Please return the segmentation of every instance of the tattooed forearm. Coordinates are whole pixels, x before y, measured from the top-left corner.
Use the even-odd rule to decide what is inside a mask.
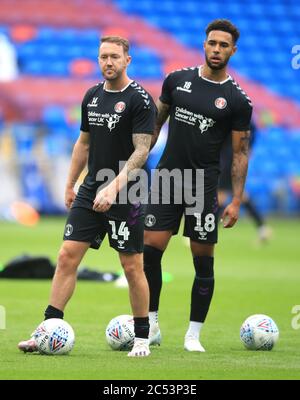
[[[151,149],[153,148],[157,140],[160,133],[160,131],[162,127],[166,121],[169,115],[170,110],[170,106],[166,104],[163,103],[159,100],[157,103],[158,114],[157,115],[154,131],[151,142]]]
[[[232,179],[233,197],[239,201],[241,201],[247,175],[249,150],[250,130],[245,132],[234,132],[232,137],[233,149],[232,174]]]
[[[242,137],[240,138],[241,146],[241,151],[244,155],[248,157],[249,151],[250,133],[250,131],[246,131]]]
[[[232,183],[233,197],[238,199],[241,200],[243,193],[244,188],[247,175],[248,164],[248,160],[247,158],[246,160],[244,156],[233,155],[232,170]]]
[[[124,167],[127,174],[128,181],[135,178],[137,170],[139,170],[145,163],[148,157],[151,141],[152,135],[146,134],[133,134],[133,142],[135,150],[130,157]]]

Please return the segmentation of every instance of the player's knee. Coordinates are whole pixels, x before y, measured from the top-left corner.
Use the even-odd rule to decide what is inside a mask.
[[[153,266],[160,266],[162,257],[163,255],[163,251],[155,247],[147,245],[145,245],[144,248],[144,267],[145,271],[147,268],[153,268]]]
[[[74,270],[75,267],[77,267],[76,262],[76,256],[70,250],[63,247],[62,247],[59,252],[58,256],[57,269],[61,270],[62,271]]]
[[[214,251],[215,245],[213,244],[205,244],[196,242],[192,240],[190,244],[193,257],[199,257],[206,256],[213,257],[214,255]]]
[[[131,282],[139,278],[139,277],[142,272],[142,266],[135,263],[122,263],[122,266],[124,270],[124,272],[128,281]]]
[[[209,256],[197,256],[193,258],[194,263],[194,266],[196,274],[196,277],[200,279],[213,279],[214,277],[214,258]]]

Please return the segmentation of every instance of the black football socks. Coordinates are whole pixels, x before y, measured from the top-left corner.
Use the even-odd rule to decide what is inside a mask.
[[[213,294],[214,288],[214,271],[213,267],[214,263],[214,257],[206,256],[199,256],[194,258],[194,265],[196,273],[192,289],[191,300],[191,306],[190,321],[204,322],[208,312]]]
[[[149,317],[134,317],[134,327],[135,337],[137,338],[148,339],[149,335],[149,331],[150,327],[149,322]]]
[[[162,251],[154,247],[145,244],[144,249],[144,271],[148,282],[150,294],[150,302],[149,311],[157,311],[159,307],[159,302],[160,294],[162,286],[162,275],[161,260],[163,253]]]
[[[45,316],[45,320],[53,318],[56,318],[63,319],[64,315],[63,311],[60,310],[50,305],[49,304],[45,311],[44,316]]]

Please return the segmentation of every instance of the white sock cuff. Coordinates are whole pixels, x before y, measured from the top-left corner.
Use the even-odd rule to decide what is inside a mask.
[[[149,321],[150,325],[158,324],[158,311],[151,311],[153,312],[149,312]]]
[[[149,339],[142,338],[136,337],[135,336],[134,343],[135,344],[140,343],[142,344],[149,345]]]
[[[195,337],[199,338],[200,333],[203,326],[203,323],[194,321],[190,321],[189,326],[187,333],[187,335],[191,335]]]

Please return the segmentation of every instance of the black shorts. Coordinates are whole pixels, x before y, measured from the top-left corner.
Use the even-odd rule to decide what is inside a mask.
[[[216,187],[205,192],[204,201],[204,208],[202,213],[195,213],[191,215],[187,215],[187,210],[192,206],[184,204],[151,204],[150,199],[146,210],[145,225],[145,231],[172,231],[174,235],[178,233],[182,216],[185,216],[184,232],[183,235],[190,238],[193,241],[203,243],[208,243],[212,244],[217,243],[218,235],[218,208],[219,210]]]
[[[132,205],[113,205],[107,213],[96,212],[89,208],[78,206],[75,200],[75,204],[71,209],[68,216],[65,227],[63,240],[77,241],[90,243],[90,247],[98,250],[106,234],[108,234],[110,246],[119,252],[126,253],[142,253],[144,242],[143,236],[144,226],[145,208],[142,204]]]

